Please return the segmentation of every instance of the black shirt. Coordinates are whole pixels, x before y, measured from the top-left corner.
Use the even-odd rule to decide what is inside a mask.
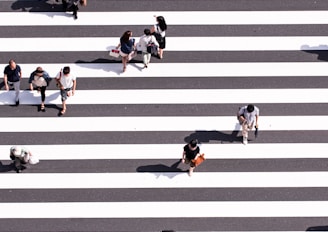
[[[189,148],[189,144],[188,144],[184,146],[184,151],[186,154],[186,158],[190,160],[195,158],[198,153],[200,152],[200,148],[197,146],[198,147],[194,150],[192,150]]]
[[[7,65],[4,70],[4,74],[8,75],[7,76],[7,81],[12,82],[16,82],[20,81],[20,75],[21,69],[19,65],[16,65],[16,67],[13,71],[10,67],[10,65]]]

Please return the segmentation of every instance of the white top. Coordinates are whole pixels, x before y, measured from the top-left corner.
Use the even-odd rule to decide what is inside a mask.
[[[250,113],[247,110],[247,106],[242,106],[244,107],[241,107],[238,113],[239,115],[243,115],[247,122],[248,123],[250,124],[254,122],[256,118],[256,116],[259,116],[259,108],[255,106],[254,107],[254,111]]]
[[[154,26],[155,32],[156,32],[160,33],[162,37],[165,37],[165,33],[166,35],[165,31],[162,31],[158,24],[155,24]]]
[[[138,50],[142,51],[143,52],[147,52],[147,47],[148,43],[152,42],[158,46],[159,46],[159,45],[156,39],[153,35],[143,35],[142,37],[141,35],[138,45]]]
[[[60,82],[62,86],[66,89],[68,88],[72,88],[73,86],[73,81],[77,80],[76,79],[76,77],[71,74],[70,73],[66,75],[65,76],[62,71],[58,73],[56,77],[57,80],[60,79]]]
[[[27,157],[30,152],[29,151],[29,150],[24,147],[16,146],[14,146],[10,148],[11,155],[12,153],[15,157],[20,158],[22,159]]]

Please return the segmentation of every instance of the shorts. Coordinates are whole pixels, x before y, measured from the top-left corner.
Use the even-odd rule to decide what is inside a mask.
[[[190,167],[195,167],[195,163],[190,160],[191,159],[185,158],[185,164],[190,164]]]

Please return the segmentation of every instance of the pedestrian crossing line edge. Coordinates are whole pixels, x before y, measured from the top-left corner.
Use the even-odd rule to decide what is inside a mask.
[[[180,77],[196,78],[205,77],[257,77],[264,78],[276,76],[284,76],[297,77],[328,76],[327,64],[324,62],[244,62],[202,63],[151,63],[148,69],[144,69],[142,62],[138,63],[129,63],[126,72],[122,73],[122,63],[90,63],[86,61],[79,63],[47,63],[39,64],[25,63],[20,64],[17,60],[17,64],[21,66],[23,78],[29,78],[29,76],[36,68],[40,66],[49,73],[50,77],[55,77],[63,66],[70,66],[72,74],[73,74],[78,78],[94,78],[131,77],[152,77],[150,78],[163,77],[171,78]],[[7,64],[0,64],[4,69]]]
[[[67,105],[74,104],[84,105],[93,104],[91,105],[100,104],[223,104],[240,103],[240,96],[243,96],[243,102],[262,103],[270,104],[271,103],[284,103],[288,104],[295,103],[328,103],[328,89],[322,88],[312,88],[286,89],[281,89],[136,89],[114,90],[76,90],[75,95],[67,100]],[[36,91],[20,90],[20,104],[25,105],[33,105],[40,104],[40,94]],[[45,104],[61,104],[60,90],[47,90]],[[15,92],[2,90],[0,93],[0,105],[10,105],[14,104]]]
[[[190,177],[186,171],[179,172],[148,172],[126,173],[24,173],[19,175],[11,173],[1,174],[2,180],[0,183],[0,189],[91,189],[89,188],[98,189],[137,188],[231,188],[301,188],[328,187],[328,172],[319,171],[299,172],[196,172]]]
[[[126,159],[130,160],[137,159],[180,159],[182,156],[182,152],[184,144],[93,144],[71,145],[25,145],[36,156],[41,160],[84,160],[107,159]],[[240,144],[199,144],[202,153],[205,153],[208,160],[215,159],[300,159],[309,158],[313,159],[320,158],[328,158],[328,143],[303,143],[299,144],[289,143],[279,144],[281,143],[271,144],[266,143],[264,144],[249,144],[245,147]],[[0,145],[0,160],[9,160],[9,150],[12,145]]]
[[[188,218],[225,217],[317,217],[328,217],[327,209],[328,205],[328,201],[288,201],[280,202],[260,201],[234,202],[206,201],[178,202],[174,201],[172,202],[93,202],[92,203],[82,202],[48,203],[0,203],[1,210],[0,213],[0,218],[40,218],[132,218]]]
[[[165,49],[167,51],[205,51],[209,52],[230,51],[300,51],[323,50],[327,50],[328,46],[327,44],[328,36],[240,36],[221,36],[201,37],[192,36],[188,37],[167,37],[168,42]],[[2,52],[66,52],[89,51],[108,51],[115,48],[119,42],[119,37],[56,37],[52,38],[46,37],[34,37],[32,38],[0,38],[0,48]],[[134,35],[137,44],[139,42],[139,38],[142,34],[142,33]],[[203,40],[208,41],[200,46],[194,46]],[[49,46],[49,44],[56,44],[56,46]],[[88,47],[84,45],[88,43]]]
[[[157,116],[153,117],[149,116],[143,117],[139,116],[133,117],[122,117],[48,117],[44,118],[36,117],[1,117],[2,125],[0,132],[68,132],[73,131],[77,132],[98,131],[115,131],[119,132],[126,131],[214,131],[239,131],[241,127],[235,116],[180,116],[176,117],[172,116],[163,117]],[[328,115],[326,116],[261,116],[260,127],[262,131],[285,131],[328,130]],[[35,127],[35,125],[44,125],[41,127]],[[305,122],[312,122],[310,123],[303,123]]]
[[[8,26],[7,19],[10,18],[12,19],[10,23],[11,26],[27,26],[54,25],[69,26],[90,25],[94,26],[99,25],[149,25],[155,22],[153,15],[163,15],[169,25],[271,25],[292,24],[296,25],[305,24],[328,24],[328,11],[322,10],[309,11],[306,10],[302,11],[135,11],[105,12],[79,12],[79,20],[73,20],[64,12],[0,12],[0,26]]]

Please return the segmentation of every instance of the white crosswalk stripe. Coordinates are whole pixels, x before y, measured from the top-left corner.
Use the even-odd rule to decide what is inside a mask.
[[[165,59],[152,61],[148,69],[144,69],[140,58],[129,64],[127,71],[123,74],[121,60],[108,57],[108,51],[118,45],[119,37],[109,33],[116,26],[134,28],[152,24],[155,15],[164,15],[169,27],[230,26],[260,27],[273,26],[323,26],[328,23],[328,10],[230,10],[158,11],[128,10],[114,11],[105,9],[89,10],[85,7],[76,21],[63,12],[0,12],[0,28],[15,27],[43,28],[50,31],[53,26],[89,29],[104,26],[109,30],[101,37],[79,31],[80,35],[37,36],[33,31],[16,37],[0,36],[0,50],[7,54],[32,57],[18,62],[23,71],[20,96],[20,106],[13,108],[15,91],[0,90],[1,125],[0,160],[0,229],[8,226],[11,219],[22,219],[22,225],[14,225],[13,229],[31,231],[34,220],[40,220],[41,227],[35,231],[43,231],[52,223],[60,224],[69,231],[78,223],[77,231],[159,231],[169,227],[178,231],[218,231],[269,230],[268,226],[259,226],[263,220],[268,220],[272,231],[302,231],[298,218],[309,228],[327,217],[328,192],[327,141],[317,139],[327,135],[328,112],[324,109],[328,103],[328,90],[325,84],[328,70],[325,62],[287,57],[288,62],[278,60],[262,61],[234,60],[238,55],[233,56],[229,61],[220,60],[221,52],[244,53],[254,56],[263,52],[285,55],[295,51],[299,54],[318,54],[327,50],[327,35],[272,35],[204,35],[192,30],[193,36],[184,35],[185,31],[168,31]],[[46,92],[47,113],[35,112],[33,106],[40,104],[40,93],[28,90],[27,80],[31,72],[41,65],[53,78],[63,66],[70,66],[78,81],[76,94],[68,99],[68,113],[60,118],[56,116],[61,104],[59,92],[52,81]],[[260,106],[260,137],[255,139],[252,131],[249,145],[241,144],[240,126],[235,115],[239,107],[250,103]],[[200,142],[201,153],[205,153],[206,160],[190,178],[187,172],[188,166],[179,162],[185,142],[196,137]],[[12,145],[26,146],[41,160],[36,166],[29,165],[20,175],[15,173],[8,153]],[[75,57],[76,62],[65,62],[66,57],[71,57],[80,52],[95,54],[103,53],[107,61],[81,61],[84,57]],[[214,106],[223,111],[231,104],[232,110],[217,116],[210,110],[202,113],[199,106]],[[188,56],[197,56],[198,52],[208,52],[208,59],[200,61],[188,61]],[[121,107],[122,112],[133,105],[137,111],[113,116],[114,106]],[[172,113],[157,115],[173,109],[177,111],[188,106],[191,110],[179,116]],[[46,52],[53,62],[36,63],[39,56]],[[153,106],[159,113],[152,115],[143,111]],[[186,80],[185,84],[167,85],[179,79]],[[224,170],[214,166],[220,163],[229,164]],[[235,84],[242,81],[249,86],[242,88]],[[217,86],[212,86],[208,79],[215,79]],[[104,80],[108,83],[100,87],[97,82]],[[229,88],[219,86],[221,82],[228,83]],[[319,113],[310,107],[323,108]],[[54,197],[53,201],[45,199],[47,195]],[[131,219],[139,219],[137,226]],[[0,64],[4,69],[6,58]],[[172,62],[173,56],[181,61]],[[74,201],[66,197],[74,195]],[[196,225],[185,219],[194,220]],[[156,83],[155,89],[149,83]],[[94,116],[86,116],[87,111]],[[302,80],[302,86],[297,85]]]

